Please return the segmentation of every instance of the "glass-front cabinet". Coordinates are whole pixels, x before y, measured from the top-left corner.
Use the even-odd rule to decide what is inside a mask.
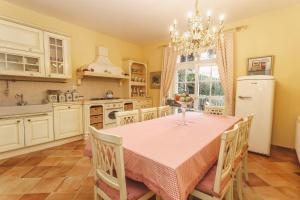
[[[0,75],[7,75],[28,76],[41,77],[45,76],[44,60],[44,56],[40,54],[28,53],[20,51],[14,50],[9,50],[1,51],[0,49]]]
[[[70,39],[66,37],[59,35],[47,32],[46,31],[44,36],[45,52],[45,56],[46,76],[47,76],[51,78],[71,78],[72,74],[70,62]]]

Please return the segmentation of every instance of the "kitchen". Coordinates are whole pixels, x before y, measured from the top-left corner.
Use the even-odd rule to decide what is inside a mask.
[[[2,18],[0,22],[0,26],[4,33],[0,37],[0,87],[2,92],[0,96],[0,134],[2,138],[0,146],[0,159],[43,149],[86,138],[89,132],[87,128],[91,125],[99,129],[116,126],[115,112],[120,111],[152,107],[152,100],[147,95],[147,64],[139,60],[122,58],[122,66],[114,66],[110,60],[108,49],[103,47],[93,47],[97,51],[95,61],[88,63],[74,71],[72,63],[71,49],[72,39],[68,34],[55,31],[31,24],[24,23],[10,18]],[[19,38],[11,37],[18,34]]]

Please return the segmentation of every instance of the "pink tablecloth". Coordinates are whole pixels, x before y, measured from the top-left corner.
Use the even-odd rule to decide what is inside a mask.
[[[127,125],[105,130],[105,132],[122,136],[123,138],[124,153],[126,176],[135,180],[142,182],[158,195],[165,200],[183,200],[187,198],[189,194],[217,160],[220,143],[220,137],[222,133],[232,127],[241,118],[231,117],[214,116],[193,112],[186,113],[187,125],[181,126],[182,115],[178,114],[143,122]],[[89,143],[86,147],[86,154],[91,156],[91,148]]]

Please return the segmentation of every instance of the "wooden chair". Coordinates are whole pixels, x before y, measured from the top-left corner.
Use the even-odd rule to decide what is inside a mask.
[[[141,183],[136,182],[125,177],[124,161],[123,157],[122,138],[118,136],[106,134],[102,131],[97,130],[90,126],[90,131],[92,134],[92,141],[93,163],[95,171],[94,199],[98,200],[102,199],[107,200],[145,200],[150,198],[154,195],[146,186]]]
[[[157,108],[155,107],[156,108],[151,108],[141,109],[141,121],[144,121],[153,119],[157,118]]]
[[[242,200],[243,198],[243,186],[242,177],[243,159],[245,139],[247,137],[248,125],[249,123],[248,118],[243,118],[245,119],[234,126],[237,128],[238,128],[237,140],[235,154],[235,159],[233,169],[233,173],[234,179],[236,183],[236,189],[238,196],[239,200]]]
[[[244,176],[246,181],[248,182],[249,178],[248,177],[248,146],[249,136],[253,120],[254,116],[252,115],[250,115],[246,118],[248,118],[248,128],[245,135],[244,140],[243,154],[242,163],[243,161],[242,168],[242,172]]]
[[[137,122],[139,121],[139,114],[138,110],[135,110],[131,111],[117,112],[116,115],[117,125],[120,126],[120,125],[124,125]]]
[[[225,113],[225,107],[223,106],[205,106],[204,111],[204,113],[212,115],[224,115]]]
[[[219,155],[217,164],[214,165],[205,176],[198,184],[194,190],[191,195],[204,200],[220,200],[224,198],[224,197],[229,200],[233,200],[233,185],[232,170],[234,162],[235,150],[238,129],[239,128],[235,127],[231,130],[227,131],[222,134]]]
[[[166,116],[170,114],[170,106],[160,106],[162,107],[158,107],[158,117],[162,117]]]

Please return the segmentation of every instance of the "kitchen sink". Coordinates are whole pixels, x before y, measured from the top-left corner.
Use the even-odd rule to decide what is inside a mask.
[[[52,104],[26,104],[28,105],[16,106],[0,106],[0,117],[10,116],[15,115],[20,115],[29,114],[42,113],[51,112],[52,110]]]

